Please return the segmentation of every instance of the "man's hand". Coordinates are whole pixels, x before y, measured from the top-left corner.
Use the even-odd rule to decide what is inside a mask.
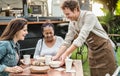
[[[60,58],[61,64],[59,65],[63,66],[65,62],[65,59],[68,57],[66,53],[64,53]]]
[[[58,60],[59,60],[59,57],[56,55],[52,57],[52,59],[53,61]]]

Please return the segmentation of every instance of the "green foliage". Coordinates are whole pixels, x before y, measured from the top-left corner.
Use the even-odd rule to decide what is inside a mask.
[[[115,16],[114,15],[115,19],[110,21],[109,24],[110,26],[111,24],[111,27],[109,33],[112,34],[120,34],[120,16]],[[111,39],[115,42],[120,42],[120,37],[119,36],[113,37],[115,36],[111,37]]]
[[[101,8],[101,9],[104,13],[106,15],[99,18],[100,22],[103,26],[107,33],[109,33],[111,25],[109,25],[109,23],[111,20],[115,20],[114,19],[113,13],[112,15],[109,10],[104,8]]]
[[[116,6],[116,4],[118,0],[93,0],[94,2],[98,2],[103,4],[104,6],[104,8],[108,9],[110,13],[112,13],[113,14],[115,10]]]
[[[28,8],[28,13],[32,13],[32,8]]]
[[[108,25],[109,22],[114,19],[114,17],[110,12],[110,11],[104,8],[101,8],[101,9],[104,13],[106,15],[100,18],[100,22],[105,25]]]
[[[116,56],[117,54],[117,61],[119,62],[117,62],[120,67],[120,46],[117,50]]]
[[[104,13],[106,15],[99,18],[100,22],[101,23],[108,34],[120,34],[120,16],[115,16],[109,12],[110,11],[104,8],[101,8],[101,9]],[[120,42],[120,37],[118,37],[112,36],[111,39],[115,42]]]
[[[115,13],[116,15],[120,15],[120,0],[117,2],[117,8],[116,6]]]

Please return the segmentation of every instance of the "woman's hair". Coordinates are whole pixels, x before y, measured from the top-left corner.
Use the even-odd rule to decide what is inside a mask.
[[[54,25],[51,23],[45,23],[41,26],[41,30],[43,33],[44,27],[47,27],[48,26],[53,28],[54,31]]]
[[[44,37],[43,34],[43,32],[44,28],[48,26],[53,28],[54,31],[54,25],[51,23],[47,22],[45,23],[41,26],[42,38]]]
[[[0,38],[0,40],[12,40],[17,31],[19,31],[24,28],[24,27],[27,23],[27,20],[23,18],[14,18],[16,19],[12,19],[8,24],[2,34]]]
[[[76,0],[66,0],[62,3],[61,7],[64,11],[65,8],[69,8],[72,12],[76,7],[79,12],[80,9],[79,2]]]

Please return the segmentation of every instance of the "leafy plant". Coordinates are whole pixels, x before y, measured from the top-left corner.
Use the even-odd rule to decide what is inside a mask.
[[[102,24],[104,28],[107,28],[105,29],[107,33],[109,33],[111,25],[109,25],[109,22],[112,20],[114,20],[114,18],[113,14],[110,13],[109,10],[105,9],[106,8],[101,8],[101,9],[104,13],[106,15],[99,18],[100,20],[101,25]]]
[[[101,9],[104,13],[106,15],[99,18],[100,19],[100,23],[101,23],[108,34],[120,34],[120,16],[115,16],[109,12],[110,11],[104,8],[101,8]],[[115,42],[120,42],[120,37],[115,36],[111,36],[111,39]]]
[[[120,15],[120,0],[118,0],[117,5],[115,10],[115,14],[118,15]]]
[[[120,16],[114,16],[115,19],[110,21],[109,24],[110,26],[111,24],[111,28],[109,32],[111,34],[120,34]],[[110,38],[112,38],[112,40],[114,40],[116,42],[120,42],[120,36],[114,36]]]
[[[28,13],[32,13],[32,8],[29,7],[28,9]]]

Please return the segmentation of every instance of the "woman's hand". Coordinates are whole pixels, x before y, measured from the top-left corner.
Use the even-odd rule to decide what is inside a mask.
[[[6,67],[5,70],[6,72],[15,73],[19,73],[23,72],[23,68],[22,68],[18,66],[13,66],[15,67]]]

